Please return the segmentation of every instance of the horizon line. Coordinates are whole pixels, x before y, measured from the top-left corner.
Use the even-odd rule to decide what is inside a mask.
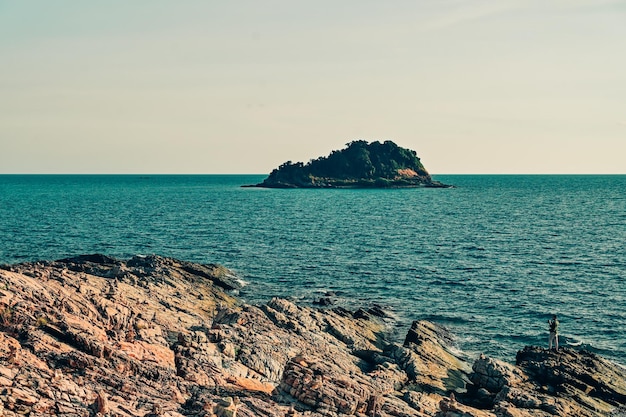
[[[168,172],[160,173],[100,173],[96,172],[90,173],[74,173],[70,172],[62,173],[49,173],[26,172],[22,173],[0,173],[0,176],[17,176],[21,175],[26,176],[112,176],[265,176],[270,175],[266,173],[166,173]],[[434,174],[430,173],[431,176],[446,175],[465,176],[463,175],[488,176],[553,176],[619,176],[626,175],[626,173],[440,173]]]

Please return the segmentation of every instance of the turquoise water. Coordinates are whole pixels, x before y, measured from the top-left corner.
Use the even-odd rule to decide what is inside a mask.
[[[473,355],[481,352],[513,362],[516,351],[527,344],[547,345],[547,319],[553,311],[561,317],[562,344],[581,345],[626,365],[626,176],[434,176],[437,180],[458,186],[450,189],[347,190],[288,190],[243,188],[239,185],[260,182],[265,176],[40,176],[0,175],[0,264],[59,258],[97,252],[126,259],[135,254],[157,254],[200,262],[217,262],[235,270],[248,283],[240,295],[249,302],[263,302],[274,296],[287,296],[308,304],[332,290],[337,304],[352,308],[378,303],[393,312],[394,337],[401,341],[412,320],[426,318],[447,326],[457,335],[460,347]]]

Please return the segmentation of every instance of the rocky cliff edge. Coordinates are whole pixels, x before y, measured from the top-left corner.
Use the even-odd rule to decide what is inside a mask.
[[[156,256],[136,257],[124,262],[98,254],[54,261],[3,266],[0,270],[0,416],[41,415],[88,416],[384,416],[475,416],[626,416],[626,371],[589,352],[566,349],[556,352],[529,346],[517,353],[516,366],[483,356],[472,363],[452,348],[452,335],[437,325],[423,321],[414,322],[403,344],[386,342],[383,325],[370,315],[338,308],[307,308],[278,297],[261,306],[246,305],[228,293],[239,285],[233,274],[219,265],[201,265]]]

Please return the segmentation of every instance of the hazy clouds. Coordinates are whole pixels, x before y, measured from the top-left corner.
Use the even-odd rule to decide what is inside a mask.
[[[624,1],[430,1],[258,2],[150,1],[93,3],[28,1],[0,2],[0,172],[64,172],[265,173],[286,160],[309,160],[356,139],[391,140],[415,150],[432,173],[624,173],[626,88],[626,9]]]

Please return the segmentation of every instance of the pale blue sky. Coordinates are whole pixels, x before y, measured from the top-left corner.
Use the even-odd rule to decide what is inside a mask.
[[[527,0],[291,1],[78,1],[0,0],[0,173],[267,173],[284,161],[305,161],[327,154],[353,140],[390,140],[416,151],[431,174],[478,173],[626,173],[626,0]]]

